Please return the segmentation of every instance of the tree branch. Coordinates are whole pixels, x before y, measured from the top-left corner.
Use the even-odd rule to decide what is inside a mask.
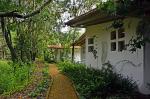
[[[12,17],[21,18],[25,18],[23,19],[31,17],[41,12],[42,9],[43,11],[44,7],[45,7],[53,0],[49,0],[45,2],[45,4],[44,2],[42,6],[38,8],[34,11],[30,13],[25,15],[17,13],[16,11],[6,12],[0,12],[0,17]]]

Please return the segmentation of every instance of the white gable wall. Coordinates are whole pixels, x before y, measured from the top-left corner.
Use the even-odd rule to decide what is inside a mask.
[[[95,25],[87,27],[86,34],[86,64],[87,66],[100,69],[102,65],[103,64],[109,61],[114,67],[115,70],[120,73],[131,78],[133,78],[134,81],[136,81],[140,89],[141,85],[142,87],[143,81],[143,49],[137,50],[137,51],[133,53],[129,51],[128,52],[129,48],[127,50],[120,52],[118,50],[114,51],[111,51],[111,45],[110,47],[111,42],[110,38],[110,34],[113,29],[107,27],[110,27],[111,23],[112,22],[107,22],[109,23],[98,24],[100,25]],[[138,22],[138,19],[132,18],[128,18],[130,19],[125,19],[124,23],[125,33],[126,31],[125,38],[125,43],[128,44],[129,40],[133,37],[131,36],[135,36],[136,27]],[[89,52],[88,51],[88,38],[92,38],[90,37],[94,37],[94,49],[97,50],[97,57],[95,60],[93,53]]]

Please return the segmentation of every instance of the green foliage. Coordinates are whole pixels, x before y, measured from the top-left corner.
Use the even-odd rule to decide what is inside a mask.
[[[120,28],[124,25],[123,20],[119,19],[117,20],[116,20],[112,23],[112,27],[115,29]]]
[[[10,0],[1,0],[0,3],[0,12],[10,11],[15,10],[17,9],[17,5],[14,1]]]
[[[123,77],[123,76],[112,71],[112,67],[110,64],[106,64],[105,67],[102,68],[102,70],[98,70],[91,68],[87,68],[83,65],[79,64],[73,64],[70,62],[62,62],[57,65],[59,65],[59,69],[64,73],[68,75],[73,81],[77,90],[81,96],[82,97],[84,97],[88,99],[91,98],[89,99],[96,97],[102,97],[102,98],[111,96],[119,94],[120,95],[124,96],[129,95],[129,96],[133,94],[135,91],[137,86],[136,85],[131,79]]]
[[[103,2],[97,5],[100,10],[101,8],[101,10],[106,12],[110,14],[114,14],[116,11],[116,6],[114,2],[115,1],[109,0],[105,2]]]
[[[54,0],[38,14],[35,16],[31,17],[27,19],[22,19],[7,17],[5,19],[6,24],[5,28],[6,27],[8,31],[11,31],[9,38],[10,42],[14,42],[11,45],[15,51],[11,50],[10,51],[15,54],[14,55],[18,61],[27,62],[35,59],[35,57],[39,57],[43,56],[43,51],[47,50],[47,45],[56,44],[62,44],[65,48],[69,48],[71,44],[73,39],[76,40],[79,36],[79,32],[74,33],[74,29],[71,28],[70,30],[64,33],[61,31],[63,27],[65,27],[64,23],[67,18],[67,21],[70,16],[74,17],[78,14],[80,14],[86,11],[92,8],[92,5],[94,5],[96,1],[98,2],[99,0],[78,0],[74,1],[67,0]],[[40,7],[44,0],[1,0],[0,5],[0,12],[4,12],[5,13],[10,11],[14,11],[18,13],[23,15],[28,14],[36,10],[36,8]],[[68,50],[64,50],[64,54],[63,56],[67,57],[65,54],[69,52]],[[68,13],[70,14],[64,17],[64,13]],[[74,6],[73,1],[78,5]]]
[[[103,11],[109,13],[107,14],[117,15],[126,16],[130,13],[132,12],[130,11],[134,11],[138,9],[140,12],[139,8],[140,10],[139,4],[138,6],[139,2],[138,4],[139,1],[135,0],[115,0],[117,1],[112,0],[108,0],[105,2],[103,2],[97,5],[99,9],[101,9]]]
[[[49,50],[45,51],[44,52],[44,60],[50,63],[53,62],[55,62],[54,55],[52,55],[51,51],[47,51]]]
[[[53,27],[54,29],[54,24],[57,23],[55,19],[54,21],[53,19],[55,16],[51,14],[49,9],[48,7],[43,10],[43,13],[38,14],[38,16],[26,19],[8,18],[7,17],[5,18],[6,22],[6,29],[7,27],[8,31],[11,31],[9,38],[10,42],[12,42],[11,46],[13,46],[13,48],[11,48],[16,50],[14,52],[17,57],[18,60],[23,62],[27,62],[35,59],[35,57],[42,56],[43,50],[45,50],[46,49],[48,44],[47,43],[50,37],[49,35],[52,30]],[[5,13],[10,11],[14,11],[20,14],[27,14],[35,10],[36,8],[41,6],[41,4],[45,1],[41,0],[32,0],[34,1],[26,0],[16,0],[18,1],[12,0],[1,0],[0,5],[0,12],[4,12]],[[10,51],[12,52],[11,49]],[[53,14],[53,11],[52,12]],[[52,21],[54,22],[51,22]]]
[[[31,80],[30,77],[32,74],[32,72],[34,68],[35,67],[31,65],[33,64],[17,64],[5,61],[0,61],[0,75],[1,73],[0,78],[0,94],[9,94],[18,90],[20,90],[26,86],[29,82]]]
[[[43,76],[43,79],[42,80],[38,85],[32,92],[28,94],[31,98],[40,96],[41,93],[46,92],[49,86],[50,80],[49,74],[48,71],[48,65],[45,65],[45,67],[42,72]]]
[[[40,95],[40,93],[45,92],[47,91],[45,90],[47,90],[49,86],[49,82],[50,82],[48,78],[46,79],[47,78],[43,79],[43,81],[37,86],[35,90],[30,93],[29,92],[29,96],[33,98],[34,97],[36,97]]]
[[[150,25],[150,20],[148,19],[142,19],[138,24],[136,31],[137,36],[133,37],[131,38],[133,39],[130,39],[129,43],[126,45],[131,48],[129,50],[133,52],[134,52],[138,49],[144,48],[142,47],[145,46],[146,43],[150,43],[150,38],[147,36],[146,36],[150,31],[150,27],[149,29]]]
[[[130,10],[133,10],[133,7],[135,4],[133,4],[133,1],[129,0],[121,0],[117,2],[116,8],[116,12],[117,14],[126,16],[127,15],[130,13]],[[134,8],[135,10],[136,8],[137,7]]]

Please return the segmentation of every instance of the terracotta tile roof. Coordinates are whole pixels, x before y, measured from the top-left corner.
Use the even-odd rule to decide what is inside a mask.
[[[61,49],[65,48],[64,47],[60,45],[48,45],[48,48]]]
[[[48,48],[55,49],[64,49],[66,48],[61,45],[48,45]],[[80,48],[80,46],[75,46],[76,49]],[[72,48],[72,47],[73,46],[69,47]]]

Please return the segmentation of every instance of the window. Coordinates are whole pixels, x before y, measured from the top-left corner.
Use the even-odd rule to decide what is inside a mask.
[[[92,52],[94,49],[94,39],[93,38],[89,38],[88,41],[88,52]]]
[[[111,51],[116,51],[116,42],[111,42]]]
[[[111,40],[117,39],[116,38],[116,31],[112,31],[111,34]]]
[[[125,33],[124,28],[120,28],[119,30],[118,28],[118,38],[121,38],[125,37]]]
[[[88,40],[88,44],[93,44],[94,43],[94,39],[93,38],[89,38]]]
[[[125,43],[125,32],[124,28],[120,28],[120,29],[113,31],[112,30],[110,37],[111,37],[111,41],[110,48],[111,46],[111,51],[117,51],[118,49],[119,52],[125,50],[126,50]],[[116,35],[117,35],[117,36],[116,37]]]
[[[119,41],[118,44],[118,51],[122,51],[126,49],[125,46],[125,41]]]

